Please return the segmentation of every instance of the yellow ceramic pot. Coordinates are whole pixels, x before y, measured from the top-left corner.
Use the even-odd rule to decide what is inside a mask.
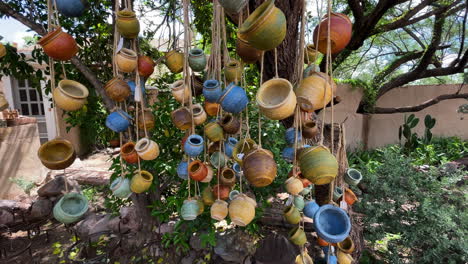
[[[86,102],[89,93],[87,88],[85,86],[78,82],[70,80],[61,80],[58,84],[57,88],[53,92],[53,97],[54,101],[58,107],[66,111],[75,111],[81,109]]]
[[[179,73],[183,71],[184,61],[184,54],[174,50],[167,52],[165,56],[167,68],[168,67],[172,73]]]
[[[348,236],[345,240],[342,241],[337,243],[337,245],[338,249],[345,253],[351,254],[354,251],[355,247],[353,242],[351,238],[351,237]]]
[[[207,124],[206,124],[204,128],[205,134],[209,139],[210,140],[213,142],[222,141],[220,140],[224,139],[224,132],[222,127],[216,122],[211,122]]]
[[[126,9],[117,12],[117,17],[116,26],[119,33],[125,38],[132,39],[137,37],[139,33],[140,29],[140,25],[135,13],[136,12],[134,12],[130,10]]]
[[[300,246],[304,245],[307,241],[305,232],[304,231],[301,227],[298,226],[294,228],[289,232],[289,240],[293,243],[299,246]]]
[[[153,176],[150,172],[146,171],[142,171],[134,173],[136,174],[132,177],[130,187],[133,193],[142,193],[146,191],[150,188],[151,185],[153,180]]]
[[[211,219],[212,218],[219,221],[224,220],[228,214],[228,204],[226,201],[220,200],[216,200],[211,207],[210,211],[211,215]]]
[[[285,183],[286,187],[287,192],[293,195],[297,195],[304,189],[302,181],[294,177],[291,177],[287,179]]]
[[[249,197],[244,194],[239,194],[229,205],[229,217],[233,223],[239,226],[245,226],[249,224],[253,220],[255,216],[255,211],[256,203],[253,199]]]
[[[207,186],[202,192],[202,199],[204,204],[208,206],[212,206],[215,201],[215,198],[213,194],[211,186]]]
[[[138,57],[136,52],[130,49],[124,48],[123,48],[117,52],[115,59],[116,63],[119,70],[126,73],[132,73],[136,69],[138,61]]]
[[[338,263],[341,264],[350,264],[354,261],[351,255],[343,252],[340,250],[338,250],[337,255]]]
[[[280,78],[275,78],[263,83],[257,93],[256,100],[262,113],[268,118],[274,120],[281,120],[293,115],[296,105],[296,96],[293,90],[292,84],[288,80]]]
[[[38,156],[44,166],[52,170],[60,170],[64,169],[68,167],[75,161],[76,155],[74,148],[71,142],[67,140],[63,139],[53,139],[41,145],[38,151]]]
[[[229,84],[231,82],[235,82],[237,83],[242,79],[243,67],[242,63],[236,60],[231,60],[225,67],[224,72],[226,80]]]
[[[196,198],[198,204],[198,208],[199,208],[197,216],[202,214],[204,211],[205,205],[203,199],[200,197],[196,197]]]
[[[207,115],[203,107],[199,104],[193,104],[192,107],[193,118],[195,125],[199,125],[203,124],[206,120],[207,119]]]
[[[338,164],[336,159],[325,146],[319,146],[317,147],[310,147],[305,149],[300,152],[299,157],[299,162],[300,168],[302,175],[314,184],[318,185],[322,185],[327,184],[334,180],[338,173]]]
[[[135,150],[137,151],[139,157],[144,160],[152,160],[156,159],[159,155],[160,152],[159,147],[157,143],[147,138],[143,138],[139,140],[135,146]]]
[[[318,56],[318,52],[316,50],[314,45],[312,44],[308,44],[305,49],[304,63],[307,64],[311,64],[315,62]]]
[[[332,86],[335,92],[336,88],[336,85],[330,77],[324,73],[318,72],[312,72],[308,77],[303,79],[295,91],[297,98],[297,102],[300,107],[303,111],[311,112],[323,108],[331,101],[332,97]]]
[[[171,92],[174,98],[180,103],[188,104],[188,103],[190,99],[190,91],[187,85],[186,86],[184,80],[179,80],[171,84]]]
[[[291,205],[287,207],[283,210],[284,219],[285,217],[286,221],[290,223],[291,224],[298,224],[302,218],[300,213],[298,209],[295,206]]]
[[[302,255],[300,254],[296,257],[295,264],[314,264],[313,259],[307,254],[309,253],[304,252]]]
[[[0,58],[1,58],[5,56],[7,52],[5,47],[4,45],[0,43]]]

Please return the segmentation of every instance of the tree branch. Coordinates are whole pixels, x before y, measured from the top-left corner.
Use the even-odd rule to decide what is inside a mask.
[[[361,25],[363,19],[364,13],[363,8],[359,0],[349,0],[348,3],[349,6],[355,18],[355,26],[358,27]]]

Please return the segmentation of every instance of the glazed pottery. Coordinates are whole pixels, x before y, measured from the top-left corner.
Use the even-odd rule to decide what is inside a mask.
[[[195,157],[203,153],[204,146],[204,142],[203,137],[199,136],[200,135],[193,134],[188,137],[184,144],[184,151],[188,156]]]
[[[206,120],[207,119],[207,115],[205,111],[201,105],[199,104],[194,104],[193,106],[192,104],[192,109],[193,117],[195,125],[199,125],[203,124]]]
[[[336,201],[340,198],[342,197],[343,193],[343,189],[341,187],[337,186],[336,185],[333,193],[333,200]]]
[[[227,165],[227,162],[229,159],[225,154],[218,151],[216,152],[214,152],[210,157],[210,162],[212,166],[219,169]]]
[[[282,158],[289,163],[292,163],[294,160],[295,152],[294,148],[290,147],[287,147],[283,149],[282,154]]]
[[[234,185],[235,185],[236,180],[235,173],[233,170],[227,167],[224,167],[221,172],[220,177],[219,179],[221,184],[232,187]]]
[[[188,200],[184,200],[183,205],[181,209],[181,215],[182,219],[192,221],[190,220],[195,220],[198,215],[199,209],[199,205],[196,199],[186,199]]]
[[[351,189],[347,188],[345,190],[345,194],[344,192],[343,197],[345,201],[348,205],[353,205],[358,199],[354,192]]]
[[[133,81],[127,81],[128,86],[129,85],[132,97],[133,95],[134,97],[136,90],[136,83]],[[145,85],[144,82],[140,82],[140,88],[143,95],[147,94],[146,93]],[[149,103],[149,105],[155,104],[153,103]],[[154,88],[153,90],[155,90]]]
[[[313,259],[308,255],[309,254],[305,252],[302,254],[297,255],[295,260],[295,264],[314,264]]]
[[[175,50],[171,50],[173,51],[170,51],[165,54],[166,64],[169,69],[172,73],[179,73],[183,71],[184,61],[184,54],[179,52]]]
[[[43,49],[46,54],[47,55],[52,58],[59,61],[64,61],[69,60],[78,53],[78,47],[76,42],[74,38],[70,34],[63,32],[61,27],[57,27],[54,31],[50,32],[39,40],[38,43]]]
[[[240,165],[237,162],[233,164],[232,168],[234,171],[237,178],[241,178],[239,177],[243,175],[243,171]]]
[[[290,177],[285,181],[285,185],[287,192],[293,195],[298,195],[304,188],[302,183],[298,178],[294,177]]]
[[[6,55],[7,51],[5,46],[1,43],[0,44],[0,59]]]
[[[204,106],[204,108],[206,112],[209,116],[216,116],[219,110],[220,106],[218,103],[211,102],[207,101],[205,101]]]
[[[203,87],[203,94],[207,102],[217,103],[222,94],[222,89],[219,82],[216,80],[208,80],[204,82]]]
[[[204,204],[208,206],[212,206],[215,201],[215,198],[213,194],[213,192],[211,186],[207,186],[202,192],[202,199]]]
[[[316,26],[313,35],[315,45],[322,54],[327,54],[328,46],[328,35],[330,35],[330,43],[331,41],[330,52],[332,54],[336,54],[343,50],[348,44],[351,39],[353,25],[349,17],[344,14],[338,13],[331,13],[331,16],[326,18],[322,20],[320,24]],[[330,27],[330,31],[328,31],[328,26]]]
[[[311,120],[305,121],[302,127],[302,135],[303,137],[308,139],[313,138],[317,135],[318,135],[319,131],[317,126],[315,122]]]
[[[104,87],[106,94],[113,100],[117,102],[121,102],[128,98],[131,94],[131,90],[129,86],[126,82],[121,79],[117,77],[114,77],[114,78],[107,82]]]
[[[118,177],[111,183],[110,188],[114,196],[125,199],[129,197],[132,193],[131,189],[130,188],[130,181],[126,178],[124,178]]]
[[[138,155],[135,149],[135,143],[130,141],[123,145],[121,148],[120,154],[122,157],[127,163],[134,164],[138,162]]]
[[[196,199],[199,209],[197,213],[197,216],[202,214],[204,212],[205,206],[202,198],[198,197]]]
[[[229,113],[227,113],[221,118],[220,123],[225,133],[230,134],[235,134],[239,132],[240,128],[241,125],[239,120],[236,117]]]
[[[327,247],[326,253],[324,249],[324,252],[326,255],[328,252],[328,245],[331,244],[320,237],[318,237],[317,240],[317,244],[322,247]]]
[[[265,51],[274,49],[283,41],[286,35],[286,18],[283,12],[274,5],[274,0],[267,0],[254,11],[239,28],[238,35],[245,40],[251,45],[257,49]]]
[[[268,118],[274,120],[281,120],[293,115],[296,105],[296,96],[293,90],[292,84],[288,80],[280,78],[276,78],[268,81],[262,84],[258,91],[256,96],[256,100],[261,112]]]
[[[138,71],[139,75],[146,78],[152,75],[154,71],[155,63],[150,57],[146,56],[139,56],[138,59]]]
[[[245,91],[242,87],[234,85],[234,83],[230,83],[226,88],[221,96],[218,101],[221,105],[222,109],[227,112],[236,114],[242,112],[246,107],[249,101],[247,95]]]
[[[138,62],[138,57],[136,52],[130,49],[124,48],[122,48],[122,49],[118,51],[115,57],[115,61],[119,70],[122,72],[128,73],[132,73],[136,69]]]
[[[60,222],[66,224],[70,224],[76,222],[81,219],[83,215],[87,212],[88,208],[88,202],[87,198],[83,195],[78,193],[67,193],[56,203],[53,209],[53,214],[55,219]]]
[[[295,90],[297,98],[297,103],[303,111],[310,112],[324,108],[332,99],[332,87],[335,91],[336,85],[330,77],[324,73],[318,72],[312,72],[309,77],[303,79]]]
[[[122,110],[116,110],[107,116],[106,121],[106,126],[113,131],[118,133],[126,131],[130,124],[132,119],[131,116]]]
[[[309,65],[315,63],[317,58],[318,53],[316,50],[315,45],[311,44],[308,44],[305,49],[304,63]]]
[[[305,196],[311,192],[313,190],[309,187],[304,187],[304,188],[299,194],[303,196]]]
[[[339,264],[351,264],[354,260],[350,254],[343,252],[340,250],[338,250],[337,255],[337,257],[336,255]]]
[[[301,216],[300,211],[294,206],[293,205],[286,207],[283,211],[284,218],[285,218],[288,223],[295,225],[299,223],[301,219]]]
[[[234,160],[242,166],[243,166],[243,159],[244,155],[257,147],[256,143],[250,138],[243,140],[239,140],[239,141],[236,145],[233,150],[232,156]]]
[[[312,219],[314,218],[316,212],[319,210],[320,206],[314,201],[308,201],[305,205],[303,211],[304,215]]]
[[[144,160],[152,160],[156,159],[159,155],[160,151],[158,144],[148,138],[141,138],[137,143],[135,146],[135,149],[139,157]]]
[[[302,136],[298,128],[292,127],[291,127],[287,129],[285,133],[285,139],[287,144],[289,145],[293,145],[296,143],[296,139],[295,135],[297,135],[297,141],[299,144],[302,140]]]
[[[210,141],[215,142],[220,141],[224,139],[224,132],[222,127],[216,122],[210,122],[204,126],[205,135],[207,136]]]
[[[327,184],[331,182],[337,176],[338,172],[338,164],[336,159],[325,146],[318,146],[316,147],[310,147],[305,149],[300,152],[299,157],[299,161],[300,169],[304,177],[314,184],[319,185]]]
[[[246,5],[248,2],[248,0],[219,0],[220,5],[224,8],[224,10],[231,14],[236,14],[240,12]]]
[[[190,50],[188,59],[189,65],[194,72],[200,72],[204,70],[206,66],[207,62],[206,56],[203,51],[202,49],[196,48]]]
[[[240,193],[240,192],[236,190],[232,190],[229,194],[229,200],[231,200],[231,201],[235,199]]]
[[[357,186],[362,179],[362,175],[361,172],[357,170],[352,168],[348,168],[344,176],[344,179],[347,184],[356,186],[356,184]]]
[[[351,254],[354,250],[355,248],[354,243],[350,236],[347,237],[347,238],[342,241],[337,243],[337,246],[339,250],[345,253]]]
[[[244,63],[251,64],[255,63],[260,60],[262,52],[262,51],[259,50],[250,45],[247,41],[243,40],[238,36],[236,42],[236,51],[237,53]]]
[[[172,111],[171,116],[172,121],[177,128],[182,130],[186,130],[192,127],[192,117],[190,111],[187,107],[182,107]]]
[[[184,180],[187,180],[188,178],[188,165],[189,165],[187,161],[181,161],[178,166],[177,169],[177,173],[178,177]]]
[[[189,102],[190,98],[190,91],[187,85],[186,86],[184,80],[179,80],[170,85],[172,96],[180,103],[186,104]]]
[[[89,4],[88,4],[87,0],[55,0],[56,6],[58,11],[63,15],[67,17],[79,17],[83,15]]]
[[[224,150],[226,155],[230,158],[232,157],[232,153],[235,146],[238,142],[238,140],[232,137],[229,137],[224,143]]]
[[[153,180],[153,176],[150,172],[142,170],[143,171],[137,172],[134,173],[136,174],[132,177],[130,186],[132,191],[135,193],[142,193],[146,191],[150,188],[151,185]]]
[[[210,211],[211,215],[211,218],[219,221],[224,220],[228,214],[228,204],[226,201],[220,200],[219,199],[215,201],[211,207]]]
[[[241,63],[239,61],[235,60],[231,60],[225,67],[224,70],[224,74],[227,82],[229,83],[233,82],[237,83],[241,81],[243,72],[243,67]]]
[[[305,232],[304,231],[300,226],[293,228],[289,233],[289,240],[296,245],[300,246],[304,245],[307,241]]]
[[[273,182],[276,177],[277,171],[277,165],[273,157],[273,155],[270,151],[261,148],[257,148],[247,153],[243,158],[243,163],[242,163],[244,175],[250,184],[256,187],[264,187],[269,185]]]
[[[249,224],[253,220],[255,216],[255,208],[256,204],[254,200],[244,194],[238,194],[235,199],[230,202],[229,207],[229,217],[233,223],[239,226],[245,226]]]
[[[218,184],[212,187],[213,191],[213,194],[216,199],[227,200],[229,197],[230,190],[231,190],[229,186],[224,185],[220,184]],[[219,198],[218,196],[219,193]]]
[[[71,142],[67,140],[63,139],[53,139],[41,145],[38,151],[38,156],[42,164],[49,169],[54,170],[61,170],[67,168],[75,161],[76,155],[74,148]]]
[[[78,82],[70,80],[61,80],[56,88],[53,92],[53,99],[56,105],[60,108],[66,111],[75,111],[81,109],[84,104],[86,103],[86,99],[89,93],[87,88],[85,86]]]
[[[117,16],[116,27],[121,36],[125,38],[132,39],[137,37],[139,33],[140,29],[140,24],[137,18],[136,19],[136,15],[133,11],[126,9],[117,12]]]
[[[328,204],[320,207],[320,208],[316,213],[314,217],[314,224],[315,230],[319,236],[326,241],[330,243],[337,243],[342,241],[349,236],[351,225],[349,217],[343,209]]]
[[[213,169],[211,165],[207,163],[205,163],[205,165],[207,169],[207,176],[202,180],[201,181],[201,182],[206,183],[211,182],[212,178],[213,180],[213,176],[214,174]]]
[[[150,130],[154,128],[155,124],[154,116],[151,109],[150,108],[143,110],[143,113],[138,113],[138,117],[137,122],[138,128],[142,130],[147,129],[145,130]]]
[[[300,211],[302,212],[304,208],[305,204],[304,198],[300,195],[295,195],[294,198],[293,203],[296,208]]]
[[[191,162],[190,163],[188,167],[189,173],[190,178],[196,181],[201,181],[207,176],[208,170],[205,164],[199,160],[195,160]]]

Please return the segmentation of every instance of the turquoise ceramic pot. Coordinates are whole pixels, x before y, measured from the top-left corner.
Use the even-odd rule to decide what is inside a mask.
[[[54,218],[58,221],[65,224],[70,224],[76,222],[87,212],[88,208],[88,201],[85,196],[78,193],[68,193],[63,196],[55,205],[53,211]]]
[[[240,192],[236,190],[232,190],[229,194],[229,198],[231,201],[235,199],[240,193]]]
[[[197,200],[185,200],[181,209],[181,217],[185,220],[194,220],[198,216],[199,208],[200,210]]]
[[[340,198],[342,197],[343,193],[343,189],[340,187],[336,186],[334,190],[333,196],[333,200],[336,201]]]
[[[114,195],[115,196],[119,198],[128,198],[132,193],[131,189],[130,188],[130,181],[126,178],[122,178],[120,177],[116,179],[111,183],[110,188]]]
[[[304,188],[299,194],[303,196],[308,195],[312,190],[309,185],[308,187]]]
[[[225,167],[229,158],[224,154],[218,151],[212,154],[210,158],[210,162],[214,168],[221,168]]]
[[[361,172],[355,169],[350,168],[346,171],[344,179],[346,183],[347,183],[350,185],[358,185],[361,180],[362,180],[362,176]]]
[[[191,49],[189,52],[189,57],[188,59],[189,65],[193,71],[198,72],[200,72],[204,70],[206,66],[207,61],[206,56],[203,51],[202,49],[196,48],[195,49]]]
[[[302,196],[298,195],[296,195],[295,197],[294,195],[294,199],[293,203],[296,208],[300,211],[303,211],[305,204],[304,198]]]

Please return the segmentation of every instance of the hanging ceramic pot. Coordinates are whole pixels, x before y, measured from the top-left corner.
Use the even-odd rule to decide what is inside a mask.
[[[307,254],[309,253],[304,252],[304,253],[297,255],[295,260],[295,264],[314,264],[314,262],[312,258]]]
[[[347,188],[346,187],[345,192],[343,195],[345,202],[349,205],[353,205],[358,199],[354,192],[351,189]]]
[[[135,149],[139,157],[144,160],[152,160],[156,159],[159,155],[160,152],[158,144],[148,138],[143,138],[139,140],[135,146]]]
[[[224,9],[226,11],[231,14],[236,14],[240,12],[246,5],[248,2],[248,0],[219,0],[219,2]]]
[[[337,246],[339,250],[345,253],[350,254],[354,251],[355,248],[354,243],[350,236],[347,237],[347,238],[342,241],[337,243]]]
[[[179,80],[170,85],[172,96],[180,103],[186,104],[189,102],[190,98],[190,91],[187,85],[186,86],[184,80]]]
[[[68,168],[71,164],[75,161],[76,155],[74,148],[71,142],[67,140],[63,139],[53,139],[41,145],[38,151],[38,156],[42,164],[49,169],[54,170],[60,170]]]
[[[313,138],[317,135],[318,135],[319,131],[317,126],[315,122],[311,120],[309,120],[305,122],[304,123],[302,126],[302,135],[303,137],[308,139]]]
[[[120,154],[122,157],[127,163],[134,164],[138,162],[138,155],[135,149],[135,143],[130,141],[123,145],[121,148]]]
[[[229,217],[233,223],[239,226],[245,226],[249,224],[253,220],[255,216],[255,211],[256,203],[253,199],[249,197],[244,194],[239,194],[234,198],[229,205]]]
[[[286,18],[283,12],[274,5],[274,0],[267,0],[256,9],[239,28],[238,35],[254,47],[262,51],[272,50],[281,44],[286,35]]]
[[[203,50],[198,48],[194,48],[189,51],[189,57],[188,59],[189,65],[194,72],[200,72],[204,70],[206,66],[207,62],[206,56],[203,51]]]
[[[297,98],[297,103],[303,111],[310,112],[324,108],[332,99],[332,86],[335,91],[336,85],[330,77],[324,73],[319,72],[315,72],[311,73],[309,77],[303,79],[295,90]],[[332,85],[329,85],[331,81]]]
[[[6,47],[1,43],[0,44],[0,59],[4,57],[7,53]]]
[[[148,108],[143,111],[143,113],[139,113],[137,121],[138,128],[142,130],[147,129],[145,130],[150,130],[154,128],[155,124],[154,116],[151,109]]]
[[[285,133],[285,139],[288,145],[294,145],[296,141],[296,137],[297,137],[297,143],[300,143],[302,140],[302,136],[298,128],[292,127],[291,127],[287,129]],[[296,134],[297,136],[295,136]]]
[[[344,178],[346,183],[350,185],[354,185],[354,186],[358,185],[361,180],[362,180],[362,176],[361,172],[357,170],[352,168],[348,168],[345,174],[345,176]]]
[[[192,109],[193,117],[195,125],[199,125],[203,124],[206,120],[207,119],[207,115],[205,111],[201,105],[199,104],[194,104],[193,106],[192,104]]]
[[[152,75],[154,71],[155,63],[150,57],[146,56],[139,56],[138,59],[138,72],[140,76],[147,78],[151,76]]]
[[[236,51],[237,53],[244,63],[248,64],[252,64],[255,63],[260,60],[262,52],[262,51],[257,49],[252,46],[246,41],[242,39],[238,36],[236,42]]]
[[[296,208],[301,212],[303,211],[305,204],[304,198],[300,195],[295,195],[294,198],[293,203]]]
[[[332,54],[336,54],[343,50],[348,44],[351,39],[353,25],[349,17],[344,14],[338,13],[331,13],[330,17],[325,17],[321,22],[314,30],[313,36],[315,45],[322,54],[327,54],[328,46],[328,35],[330,35],[331,48],[330,53]],[[328,31],[328,26],[330,26],[330,31]]]
[[[225,133],[230,134],[235,134],[239,132],[240,128],[241,125],[239,121],[236,117],[229,113],[228,113],[224,115],[220,121],[220,125],[221,125]]]
[[[81,109],[86,102],[86,100],[89,94],[88,90],[85,86],[78,82],[70,80],[61,80],[58,84],[57,88],[52,92],[54,101],[58,107],[66,111],[75,111]]]
[[[304,188],[302,182],[298,179],[294,177],[290,177],[285,181],[285,185],[287,192],[293,195],[298,195]]]
[[[315,45],[312,44],[308,44],[305,49],[304,63],[309,65],[315,63],[316,60],[318,56],[318,52],[316,50]]]
[[[299,194],[303,196],[305,196],[312,192],[312,188],[311,187],[313,186],[308,186],[310,187],[304,187],[304,188]]]
[[[60,222],[65,224],[69,224],[74,223],[81,219],[83,215],[87,212],[88,208],[88,202],[87,198],[83,195],[78,193],[67,193],[56,203],[53,209],[53,214],[55,219]]]
[[[300,152],[299,157],[298,155],[299,161],[300,169],[304,177],[314,184],[318,185],[322,185],[330,183],[337,176],[338,172],[338,164],[336,159],[325,146],[318,146],[316,147],[310,147]]]
[[[218,151],[216,152],[214,152],[210,157],[210,162],[212,166],[218,169],[223,167],[227,165],[227,162],[229,159],[225,154]]]
[[[183,202],[183,205],[181,209],[181,215],[182,219],[190,221],[193,220],[195,220],[198,215],[199,209],[199,205],[197,201],[197,200],[188,199]]]
[[[228,204],[226,201],[220,200],[216,200],[211,207],[210,211],[211,215],[211,218],[217,220],[217,221],[221,221],[225,219],[228,214]]]
[[[246,178],[250,184],[256,187],[264,187],[269,185],[273,182],[276,177],[277,171],[277,165],[273,157],[271,151],[260,148],[258,148],[247,153],[243,158],[243,171]]]
[[[224,167],[221,172],[220,177],[219,179],[221,184],[231,187],[234,186],[236,181],[235,172],[231,169],[227,167]]]
[[[131,189],[130,188],[130,181],[126,178],[117,177],[112,183],[111,182],[110,188],[114,196],[124,199],[129,198],[132,193]]]
[[[224,139],[224,132],[222,127],[216,122],[210,122],[204,126],[205,135],[207,136],[210,141],[215,142],[220,141]]]
[[[171,50],[173,51],[170,51],[165,54],[166,64],[169,69],[172,73],[179,73],[183,71],[184,61],[184,54],[179,52],[175,50]]]
[[[234,170],[236,177],[237,178],[241,178],[239,177],[243,175],[243,171],[240,165],[237,162],[233,164],[232,169]]]
[[[197,216],[201,215],[204,212],[205,206],[202,198],[198,197],[196,197],[196,199],[199,209],[197,213]]]
[[[127,130],[127,129],[131,123],[132,117],[122,110],[121,111],[120,109],[113,112],[107,116],[106,121],[106,126],[113,131],[117,133],[123,132]]]
[[[227,112],[236,114],[242,112],[246,107],[249,101],[247,95],[245,91],[242,87],[234,85],[234,82],[228,85],[219,99],[219,103],[220,103],[223,110]]]
[[[351,225],[349,217],[343,209],[328,204],[320,207],[320,208],[316,213],[314,217],[314,224],[315,230],[320,237],[326,241],[330,243],[337,243],[342,241],[349,236]]]
[[[289,240],[296,245],[301,246],[302,246],[307,242],[306,235],[304,231],[301,227],[298,226],[294,228],[289,232]]]
[[[211,186],[207,186],[202,192],[202,199],[204,204],[208,206],[210,206],[214,204],[215,200]]]
[[[131,92],[131,90],[128,84],[124,81],[118,77],[114,77],[114,78],[107,82],[104,87],[106,94],[113,100],[117,102],[121,102],[125,100],[130,96]]]
[[[243,159],[244,155],[254,149],[258,148],[257,147],[256,142],[249,138],[244,140],[239,140],[239,141],[236,145],[233,150],[232,156],[234,160],[242,166],[243,166]]]
[[[227,200],[229,197],[230,190],[231,190],[229,186],[224,185],[220,184],[218,184],[212,187],[213,193],[213,194],[216,199]]]
[[[224,146],[225,154],[230,158],[232,157],[232,153],[235,146],[238,142],[238,140],[232,137],[230,137],[224,142]]]
[[[341,187],[337,186],[336,185],[333,193],[333,199],[334,201],[338,201],[338,199],[340,199],[343,195],[343,189]]]
[[[137,171],[133,177],[132,177],[130,186],[132,191],[135,193],[142,193],[146,191],[150,188],[151,185],[153,180],[153,176],[150,172],[143,170],[141,171]]]
[[[338,262],[336,261],[338,261],[336,256],[334,255],[330,255],[326,254],[325,256],[324,263],[333,264],[337,264]]]
[[[128,73],[132,73],[136,69],[138,62],[138,57],[136,52],[130,49],[125,48],[121,48],[117,53],[115,57],[115,61],[119,70],[122,72]]]
[[[312,65],[309,65],[304,69],[303,74],[303,79],[304,79],[310,76],[316,72],[320,72],[320,68],[319,65],[314,64],[310,64]]]
[[[57,9],[62,15],[63,15],[67,17],[79,17],[83,15],[85,10],[87,9],[89,5],[87,1],[88,0],[57,0],[55,1]]]
[[[207,102],[217,103],[222,94],[222,89],[219,82],[216,80],[208,80],[204,82],[203,89],[203,94]]]
[[[185,142],[184,145],[184,151],[188,156],[195,157],[203,153],[204,146],[204,142],[203,137],[200,136],[195,134],[191,134]]]
[[[205,164],[199,160],[195,160],[191,162],[190,163],[188,167],[189,173],[190,178],[196,181],[202,181],[207,175],[208,170]]]
[[[235,199],[240,193],[240,192],[236,190],[232,190],[229,194],[229,200],[231,200],[231,201]]]
[[[238,83],[241,81],[243,72],[243,66],[239,61],[235,60],[231,60],[225,67],[224,69],[224,73],[227,83],[229,83],[233,82]]]
[[[268,118],[274,120],[281,120],[293,115],[296,105],[296,96],[293,90],[292,84],[288,80],[280,78],[276,78],[268,81],[262,84],[257,93],[256,100],[261,112]]]
[[[211,142],[208,146],[208,152],[210,155],[217,151],[220,151],[220,147],[221,141],[216,141],[218,142]]]
[[[38,43],[43,49],[46,54],[47,55],[52,58],[59,61],[65,61],[69,60],[78,53],[78,47],[76,42],[74,38],[70,34],[63,32],[60,26],[53,31],[42,37],[38,42]]]
[[[211,165],[207,163],[205,163],[205,165],[207,169],[207,176],[200,182],[206,183],[211,182],[212,178],[213,180],[213,176],[214,174],[213,169]]]
[[[294,206],[292,205],[288,206],[283,210],[284,219],[285,218],[288,223],[295,225],[299,223],[301,219],[300,211]]]
[[[134,12],[130,10],[126,9],[117,12],[117,19],[116,24],[117,30],[123,38],[132,39],[137,37],[139,33],[140,29],[140,24],[136,16],[135,12]]]
[[[209,116],[216,116],[219,110],[220,106],[218,103],[208,102],[210,101],[205,101],[204,106],[204,108],[206,112]]]
[[[131,96],[134,97],[136,90],[136,83],[133,81],[127,81],[128,86],[129,85],[131,92]],[[140,82],[140,88],[143,96],[146,95],[146,91],[144,81]],[[149,101],[149,105],[153,105],[154,103],[155,102],[150,103]],[[157,91],[156,89],[152,89],[152,90]],[[156,96],[157,98],[157,93]]]
[[[188,178],[188,165],[189,165],[187,161],[181,161],[178,166],[177,169],[177,173],[178,177],[184,180],[187,180]]]
[[[294,148],[290,147],[285,147],[287,148],[284,148],[281,154],[283,159],[289,163],[292,163],[294,160],[295,152]]]
[[[314,201],[310,201],[306,203],[304,207],[303,212],[305,216],[310,218],[313,219],[315,215],[315,213],[319,210],[320,206]]]
[[[172,121],[177,128],[182,130],[186,130],[192,127],[192,117],[190,111],[187,107],[182,107],[172,111],[171,116]]]
[[[331,244],[320,237],[318,237],[317,240],[317,244],[322,247],[327,247],[327,251],[326,252],[324,251],[325,254],[328,254],[328,245],[329,245]]]
[[[340,250],[338,250],[337,255],[337,257],[336,255],[339,264],[349,264],[353,263],[354,260],[351,255]]]

